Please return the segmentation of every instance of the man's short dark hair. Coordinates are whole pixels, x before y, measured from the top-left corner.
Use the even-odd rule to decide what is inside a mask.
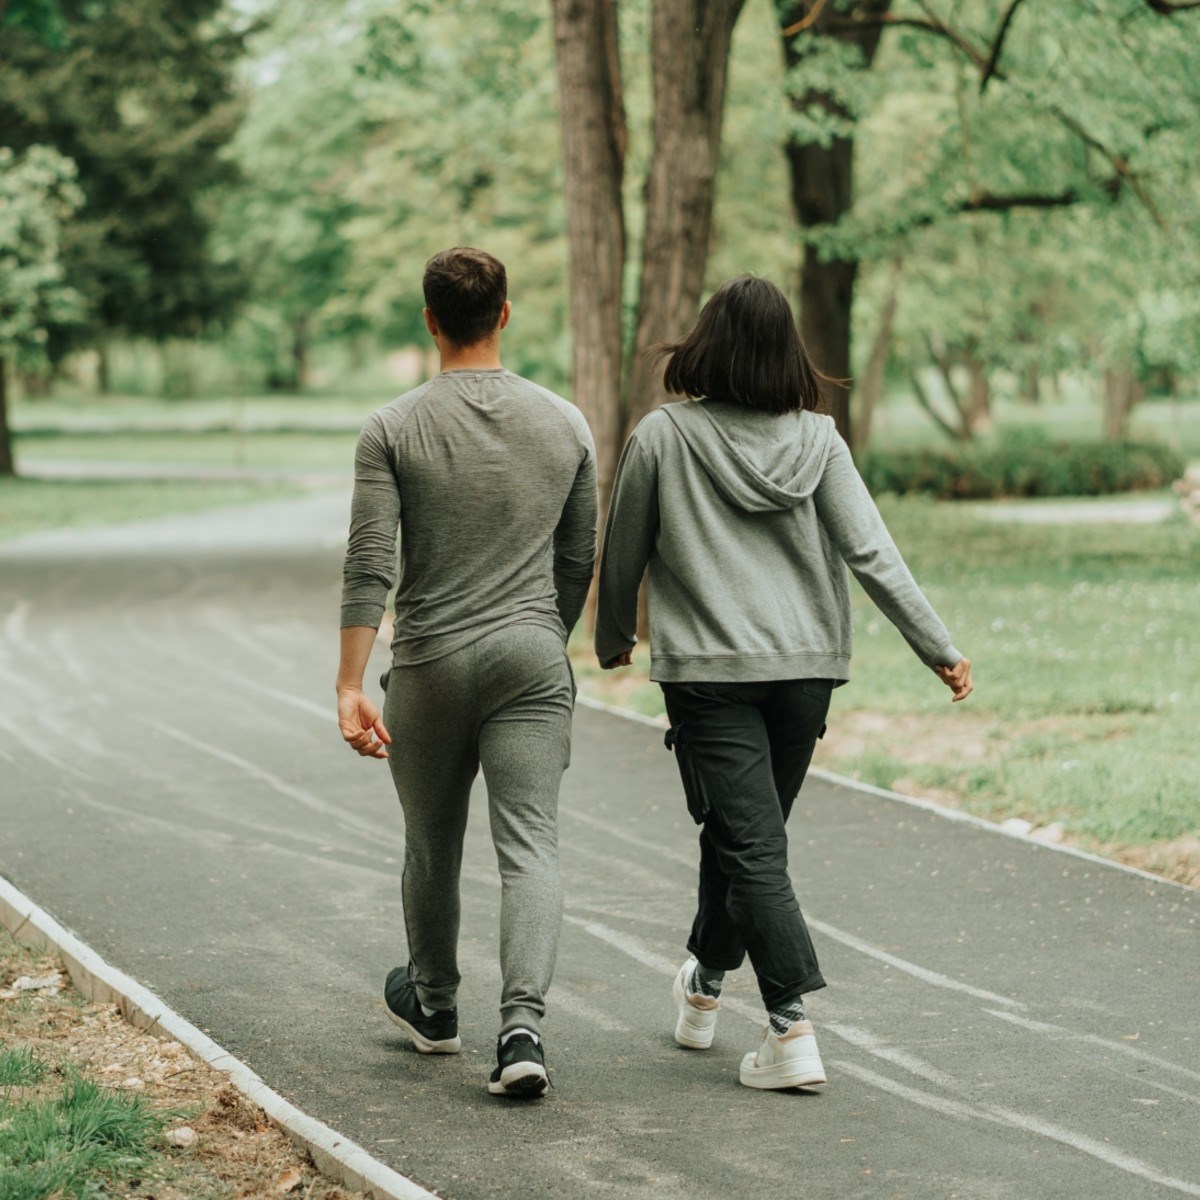
[[[663,381],[667,391],[691,397],[728,401],[776,413],[817,408],[821,402],[820,382],[833,382],[814,366],[802,341],[786,296],[771,282],[744,274],[722,283],[703,307],[693,330],[678,342],[659,345],[651,353],[667,360]]]
[[[469,346],[485,340],[497,327],[507,295],[507,277],[504,265],[491,255],[475,248],[457,247],[436,254],[426,264],[423,280],[425,304],[432,314],[441,333],[455,346]]]

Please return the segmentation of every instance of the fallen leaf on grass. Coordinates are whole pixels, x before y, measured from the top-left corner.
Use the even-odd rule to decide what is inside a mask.
[[[282,1194],[292,1191],[303,1184],[303,1178],[300,1171],[294,1167],[289,1167],[281,1173],[276,1182],[276,1190]]]

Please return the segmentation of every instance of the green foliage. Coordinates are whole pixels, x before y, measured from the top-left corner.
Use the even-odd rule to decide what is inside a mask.
[[[82,202],[74,164],[50,148],[35,145],[19,159],[9,149],[0,146],[0,358],[10,354],[27,365],[42,355],[49,326],[66,324],[80,315],[79,294],[65,283],[60,251],[64,225]]]
[[[169,0],[151,5],[139,0],[115,0],[101,5],[84,0],[60,0],[61,38],[50,38],[26,21],[6,30],[0,42],[0,122],[4,143],[20,155],[37,145],[48,145],[76,163],[85,203],[62,237],[64,277],[87,301],[87,326],[52,324],[50,347],[54,354],[112,331],[158,336],[196,333],[224,315],[238,288],[234,272],[215,270],[207,246],[216,188],[233,177],[233,168],[219,153],[237,125],[238,111],[231,74],[243,37],[227,24],[220,0]]]
[[[59,49],[65,43],[66,29],[58,0],[8,0],[7,4],[0,7],[0,30],[21,30],[35,37],[48,47]]]
[[[25,1087],[36,1085],[44,1078],[47,1068],[46,1063],[35,1055],[29,1047],[11,1048],[0,1044],[0,1088]]]
[[[1158,443],[1054,443],[1033,431],[1009,431],[990,443],[902,452],[875,451],[865,456],[861,473],[874,493],[923,494],[943,499],[988,499],[1006,497],[1094,496],[1140,489],[1162,488],[1181,476],[1185,463],[1175,451]]]

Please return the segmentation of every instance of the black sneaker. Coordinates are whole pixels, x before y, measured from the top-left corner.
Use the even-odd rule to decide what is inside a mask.
[[[417,1050],[427,1054],[451,1054],[461,1052],[461,1041],[458,1034],[457,1010],[436,1011],[426,1017],[417,998],[410,966],[398,967],[389,972],[385,984],[384,999],[389,1018],[408,1034]]]
[[[498,1064],[487,1085],[489,1093],[495,1095],[508,1095],[518,1098],[531,1099],[541,1097],[550,1082],[545,1068],[542,1046],[530,1035],[522,1031],[515,1034],[502,1044],[498,1041],[497,1052]]]

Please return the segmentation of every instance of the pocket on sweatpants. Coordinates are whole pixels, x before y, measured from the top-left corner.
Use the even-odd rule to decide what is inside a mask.
[[[688,811],[695,823],[702,824],[710,811],[712,806],[702,773],[699,769],[688,743],[686,723],[681,723],[667,729],[664,738],[664,747],[674,752],[684,790]]]

